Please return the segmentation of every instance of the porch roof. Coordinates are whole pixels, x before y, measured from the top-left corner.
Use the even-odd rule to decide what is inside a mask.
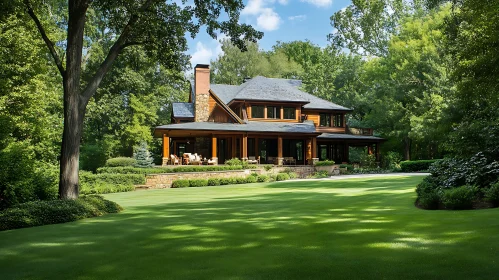
[[[378,137],[372,136],[363,135],[343,134],[322,133],[321,135],[317,136],[317,139],[320,140],[324,139],[325,140],[329,139],[333,140],[337,139],[338,140],[362,140],[367,141],[365,140],[372,141],[385,141],[386,139]]]
[[[305,121],[302,123],[269,122],[261,122],[252,121],[243,124],[227,123],[203,122],[193,122],[173,124],[159,126],[155,128],[155,136],[159,136],[161,130],[192,130],[201,131],[248,132],[278,133],[289,133],[318,134],[312,121]]]

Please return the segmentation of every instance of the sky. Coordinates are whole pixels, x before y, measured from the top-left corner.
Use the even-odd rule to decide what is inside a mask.
[[[240,22],[251,25],[257,30],[264,32],[264,36],[259,42],[260,49],[269,50],[278,41],[286,42],[298,40],[308,40],[317,45],[324,47],[328,44],[327,35],[333,32],[333,28],[330,23],[330,18],[334,12],[342,9],[350,4],[350,0],[243,0],[246,7],[241,11]],[[189,49],[188,54],[192,55],[191,62],[193,67],[197,64],[208,64],[213,60],[223,53],[219,41],[224,36],[222,35],[217,39],[213,39],[201,30],[197,35],[195,39],[189,38]]]

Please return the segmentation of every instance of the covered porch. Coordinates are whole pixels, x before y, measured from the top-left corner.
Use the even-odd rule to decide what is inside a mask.
[[[325,159],[333,160],[337,163],[345,163],[349,162],[349,147],[367,147],[368,154],[373,154],[376,158],[376,162],[380,162],[380,151],[379,147],[381,143],[385,141],[385,139],[369,135],[340,134],[334,134],[324,133],[317,137],[317,153],[319,160],[327,160]]]

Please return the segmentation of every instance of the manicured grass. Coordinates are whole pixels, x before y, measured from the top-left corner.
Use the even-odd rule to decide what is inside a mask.
[[[474,211],[427,211],[414,208],[415,186],[423,177],[403,177],[330,181],[305,181],[198,188],[174,189],[112,194],[104,196],[125,207],[125,212],[71,223],[0,232],[0,279],[425,279],[497,279],[499,272],[499,208]]]

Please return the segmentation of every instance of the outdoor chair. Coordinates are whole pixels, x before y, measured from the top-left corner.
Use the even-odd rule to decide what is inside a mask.
[[[247,162],[250,164],[260,164],[260,156],[257,157],[257,158],[254,156],[249,156]]]
[[[175,155],[171,154],[170,159],[170,163],[173,165],[179,165],[180,163],[180,162],[179,158]]]
[[[285,164],[290,165],[296,165],[296,159],[292,157],[284,157]]]

